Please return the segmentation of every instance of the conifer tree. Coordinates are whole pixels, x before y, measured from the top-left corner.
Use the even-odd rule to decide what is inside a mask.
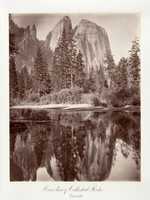
[[[32,83],[31,78],[29,74],[26,66],[24,66],[21,71],[22,72],[18,73],[18,77],[19,89],[19,95],[21,99],[25,98],[29,98],[27,97],[27,93],[32,87]]]
[[[140,41],[136,40],[132,42],[132,46],[130,52],[130,56],[128,60],[129,74],[129,87],[134,88],[138,90],[140,89],[140,61],[139,52],[140,54],[139,42]]]
[[[33,85],[35,92],[36,92],[41,96],[45,94],[50,93],[51,89],[51,83],[50,76],[48,70],[48,66],[42,55],[42,53],[41,48],[38,48],[37,52],[37,56],[36,56],[34,64],[33,77]]]
[[[54,90],[58,91],[59,90],[64,89],[62,88],[67,88],[67,76],[69,73],[69,64],[68,47],[68,42],[67,37],[65,31],[65,29],[63,29],[62,35],[59,40],[58,46],[56,48],[54,53],[53,64],[52,74],[53,80],[53,84]]]
[[[18,81],[16,67],[15,59],[16,55],[18,52],[18,50],[16,46],[15,39],[15,34],[10,32],[9,35],[9,59],[10,75],[10,97],[13,99],[17,97],[18,95]]]
[[[83,58],[81,53],[79,50],[77,57],[77,63],[75,64],[77,64],[76,68],[75,83],[75,84],[81,88],[82,87],[84,87],[85,81],[85,75],[86,77],[84,70],[85,67],[83,62]]]
[[[110,89],[114,89],[115,84],[115,80],[116,66],[112,55],[110,54],[108,54],[105,58],[105,67],[106,73],[108,77],[106,78],[108,79],[107,82],[108,86]]]
[[[118,66],[116,67],[115,80],[116,90],[123,90],[127,89],[128,84],[127,75],[127,70],[128,66],[127,59],[126,59],[123,57],[122,57],[119,62]]]
[[[77,52],[76,45],[71,33],[70,34],[66,34],[65,28],[63,28],[63,31],[59,41],[58,45],[55,50],[54,54],[53,67],[52,73],[53,79],[54,89],[57,91],[66,88],[72,88],[76,85],[78,85],[80,88],[83,84],[85,76],[84,71],[84,66],[81,53],[79,50],[79,53]]]

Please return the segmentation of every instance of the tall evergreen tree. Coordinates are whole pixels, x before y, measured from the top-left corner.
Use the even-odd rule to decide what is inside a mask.
[[[110,89],[114,89],[115,81],[116,66],[112,55],[110,54],[108,54],[105,58],[105,69],[106,73],[104,74],[107,74],[107,84]]]
[[[66,78],[67,80],[67,75],[69,72],[69,64],[68,47],[68,42],[66,34],[65,29],[63,29],[62,35],[59,40],[58,46],[56,48],[54,53],[53,64],[52,74],[53,80],[53,84],[54,90],[58,90],[57,91],[67,87],[67,83]]]
[[[76,68],[75,72],[76,72],[73,78],[73,82],[75,79],[75,84],[81,88],[84,87],[86,74],[85,75],[84,69],[85,67],[83,61],[83,57],[80,51],[79,51],[76,59],[77,59],[76,65],[75,70]]]
[[[18,52],[18,50],[16,46],[15,38],[15,34],[10,31],[9,34],[9,59],[10,75],[10,96],[12,99],[17,97],[18,95],[18,80],[17,76],[16,67],[15,59],[16,55]]]
[[[77,53],[76,45],[74,40],[73,40],[71,32],[70,34],[67,34],[64,27],[63,30],[63,31],[59,41],[59,43],[55,50],[54,54],[53,67],[52,73],[53,75],[53,79],[54,89],[58,91],[64,88],[71,88],[77,85],[78,85],[80,88],[83,83],[84,75],[84,66],[81,52]]]
[[[29,98],[27,97],[27,93],[32,87],[32,82],[31,78],[29,74],[26,66],[24,66],[21,71],[22,72],[18,73],[18,77],[19,89],[19,95],[21,99],[25,98]]]
[[[22,70],[22,76],[24,76],[25,80],[25,86],[26,90],[28,90],[32,88],[32,82],[31,77],[28,71],[26,66],[24,66]]]
[[[118,66],[116,67],[115,80],[115,84],[116,90],[123,90],[127,89],[128,84],[127,75],[128,77],[127,73],[127,70],[128,66],[127,59],[126,59],[123,57],[122,57],[119,62]]]
[[[19,91],[19,95],[20,99],[24,99],[25,97],[26,90],[25,83],[25,77],[23,73],[23,69],[19,74],[18,72],[18,83],[19,87],[18,85]]]
[[[139,52],[140,54],[139,42],[140,41],[136,40],[132,42],[132,46],[130,52],[130,56],[128,60],[129,74],[129,87],[136,88],[138,91],[140,88],[140,61]]]
[[[34,65],[33,76],[33,85],[35,92],[36,92],[41,96],[45,94],[50,93],[51,89],[51,83],[50,76],[48,70],[48,66],[42,55],[42,52],[40,46],[37,51],[37,55],[35,59]]]
[[[86,81],[85,86],[85,92],[95,92],[96,90],[96,75],[94,69],[92,68],[89,74],[89,76]]]

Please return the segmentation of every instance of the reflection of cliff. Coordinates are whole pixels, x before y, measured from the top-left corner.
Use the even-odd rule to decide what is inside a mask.
[[[53,144],[55,157],[50,159],[55,159],[55,164],[57,164],[57,170],[50,171],[50,175],[54,174],[54,171],[59,171],[59,176],[55,177],[57,181],[60,178],[65,181],[80,180],[104,180],[109,174],[111,169],[113,156],[113,150],[115,142],[114,134],[106,136],[106,129],[109,127],[105,127],[105,123],[101,120],[96,123],[91,121],[86,127],[87,122],[85,121],[83,126],[83,121],[77,125],[74,120],[72,124],[71,122],[70,116],[68,116],[68,121],[70,121],[70,127],[67,121],[67,115],[58,123],[62,125],[53,127],[53,133],[54,137]],[[53,168],[49,166],[49,170]],[[63,124],[65,120],[66,124]],[[79,122],[79,117],[78,120]]]
[[[103,180],[107,178],[110,172],[112,164],[113,152],[115,141],[113,134],[107,136],[106,133],[106,129],[110,128],[109,127],[105,127],[103,121],[100,120],[97,124],[96,127],[88,130],[89,132],[85,140],[84,156],[82,160],[81,159],[80,169],[81,167],[80,178],[82,180],[87,180],[98,181]]]
[[[28,137],[26,138],[21,137],[23,136],[17,135],[16,139],[14,152],[13,157],[14,162],[19,166],[23,173],[24,180],[36,180],[36,176],[37,162],[34,150],[30,142],[31,142],[30,134],[29,134],[24,137]]]
[[[15,123],[11,125],[11,141],[10,145],[11,155],[11,180],[36,180],[37,173],[37,169],[44,167],[52,180],[59,181],[59,180],[68,181],[80,180],[94,181],[106,180],[110,175],[112,167],[115,163],[115,158],[117,153],[116,144],[118,138],[121,142],[121,152],[124,158],[128,158],[131,150],[134,155],[134,159],[138,167],[140,166],[140,140],[139,117],[138,115],[125,113],[117,113],[117,115],[113,113],[102,114],[98,113],[90,113],[88,112],[86,116],[79,113],[72,113],[54,114],[51,116],[51,120],[46,123]],[[12,173],[16,167],[18,174]]]

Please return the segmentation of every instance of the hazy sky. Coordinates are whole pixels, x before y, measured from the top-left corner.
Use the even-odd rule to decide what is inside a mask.
[[[121,57],[127,57],[128,55],[128,51],[129,51],[131,47],[131,43],[135,38],[140,36],[140,18],[138,15],[132,14],[107,14],[103,15],[99,14],[16,14],[12,15],[14,22],[17,24],[21,27],[25,27],[28,25],[36,24],[37,28],[37,37],[42,40],[46,40],[45,39],[48,33],[52,30],[62,17],[66,15],[70,17],[72,22],[72,26],[74,27],[79,23],[81,19],[87,19],[91,21],[96,23],[98,25],[104,27],[109,37],[112,53],[116,62],[118,62]]]

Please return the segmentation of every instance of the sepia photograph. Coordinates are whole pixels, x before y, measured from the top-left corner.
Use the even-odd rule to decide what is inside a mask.
[[[140,107],[141,103],[140,72],[141,68],[140,47],[140,15],[135,13],[118,14],[84,13],[41,13],[37,14],[29,13],[10,13],[9,18],[9,106],[10,111],[9,128],[9,161],[10,181],[89,181],[141,181],[141,109]]]

